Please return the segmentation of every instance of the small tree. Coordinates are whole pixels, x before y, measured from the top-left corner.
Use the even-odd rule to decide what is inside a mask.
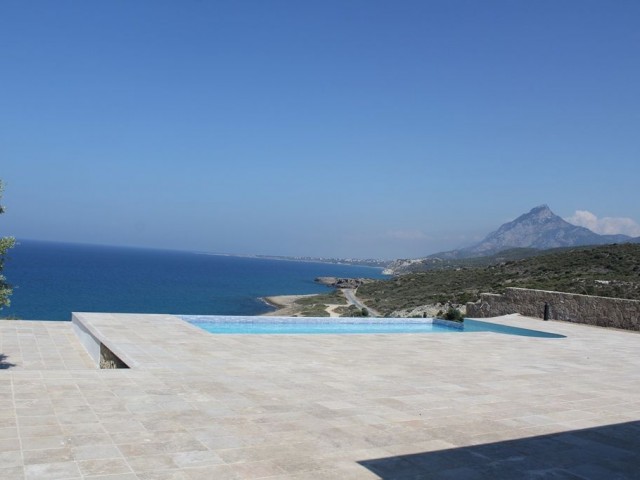
[[[6,283],[6,279],[2,274],[5,258],[7,251],[15,245],[15,239],[12,237],[2,237],[0,240],[0,309],[10,304],[9,298],[12,292],[10,285]],[[0,199],[1,201],[3,190],[3,185],[0,180]],[[4,207],[0,205],[0,214],[4,213]]]

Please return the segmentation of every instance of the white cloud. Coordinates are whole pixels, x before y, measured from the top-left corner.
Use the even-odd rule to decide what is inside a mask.
[[[575,225],[585,227],[599,234],[623,234],[635,237],[640,236],[640,224],[630,218],[624,217],[607,217],[599,218],[594,214],[585,210],[577,210],[572,216],[565,218],[566,221]]]

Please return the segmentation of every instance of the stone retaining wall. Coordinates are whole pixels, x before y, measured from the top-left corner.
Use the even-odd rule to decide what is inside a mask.
[[[640,331],[640,301],[605,297],[581,295],[550,291],[515,288],[507,288],[503,295],[489,294],[481,294],[481,298],[477,303],[467,303],[467,316],[471,318],[483,318],[518,313],[526,316],[543,318],[545,303],[549,305],[550,319],[593,325]]]

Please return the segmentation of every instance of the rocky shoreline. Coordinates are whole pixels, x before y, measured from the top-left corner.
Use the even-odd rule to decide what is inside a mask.
[[[316,277],[314,281],[321,284],[331,287],[341,289],[347,288],[352,289],[357,289],[359,286],[376,281],[369,278],[350,278],[328,277]]]

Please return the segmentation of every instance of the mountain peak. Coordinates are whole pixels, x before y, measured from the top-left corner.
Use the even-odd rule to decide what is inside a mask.
[[[511,223],[527,220],[540,221],[548,221],[551,219],[561,219],[556,215],[555,215],[547,205],[543,204],[535,207],[527,213],[522,215],[512,222]]]
[[[491,255],[503,250],[514,248],[527,248],[544,249],[585,245],[595,245],[629,241],[630,237],[623,235],[599,235],[585,228],[570,224],[552,212],[548,205],[544,204],[535,207],[528,212],[511,221],[502,225],[496,230],[487,235],[481,242],[466,248],[449,252],[442,252],[431,257],[462,258]]]
[[[529,214],[542,214],[540,213],[549,214],[553,214],[553,213],[547,204],[544,204],[537,206],[530,210]]]

